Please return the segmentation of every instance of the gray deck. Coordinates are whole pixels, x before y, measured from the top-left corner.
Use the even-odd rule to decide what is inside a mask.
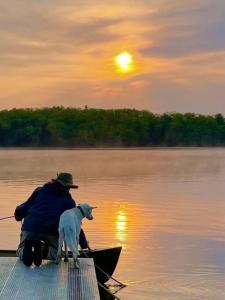
[[[58,265],[51,263],[44,263],[40,268],[34,267],[29,268],[23,265],[23,263],[16,258],[12,258],[0,257],[0,299],[9,300],[32,300],[55,300],[60,299],[73,300],[71,299],[80,300],[100,300],[97,283],[93,260],[84,258],[79,260],[80,262],[80,269],[76,270],[72,268],[72,260],[65,264],[63,261]]]

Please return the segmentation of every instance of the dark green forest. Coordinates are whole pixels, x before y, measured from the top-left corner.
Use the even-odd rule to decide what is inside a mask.
[[[148,111],[131,109],[81,109],[57,107],[52,108],[34,109],[20,109],[4,110],[0,111],[0,146],[5,147],[26,146],[35,147],[39,146],[46,147],[129,147],[162,146],[225,146],[225,119],[220,113],[212,116],[189,113],[182,114],[176,113],[154,114]]]

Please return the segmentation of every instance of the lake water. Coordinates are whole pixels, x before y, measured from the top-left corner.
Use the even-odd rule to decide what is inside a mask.
[[[66,171],[73,173],[77,183],[81,187],[71,193],[77,202],[87,202],[99,207],[95,212],[95,221],[84,221],[83,227],[93,248],[122,245],[123,249],[120,260],[115,273],[115,277],[126,283],[128,287],[119,292],[118,296],[125,300],[208,300],[225,300],[225,294],[225,149],[183,149],[109,150],[32,150],[0,149],[0,217],[13,215],[15,206],[26,200],[34,188],[55,177],[57,172]],[[11,219],[0,222],[0,249],[15,249],[18,243],[20,224]]]

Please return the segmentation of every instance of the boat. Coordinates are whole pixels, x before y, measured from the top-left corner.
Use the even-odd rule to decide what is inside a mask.
[[[107,282],[109,280],[109,276],[112,276],[117,265],[120,255],[122,248],[120,245],[119,247],[115,247],[102,249],[96,249],[89,251],[85,251],[84,253],[80,252],[80,257],[84,257],[88,256],[89,258],[93,258],[95,266],[97,281],[103,284]]]
[[[80,251],[80,257],[86,257],[93,258],[95,266],[97,280],[102,284],[106,283],[110,277],[108,276],[112,276],[117,265],[120,255],[122,248],[121,246],[117,246],[119,247],[115,247],[100,249],[95,249],[88,251]],[[0,257],[16,257],[16,250],[0,250]],[[72,256],[71,252],[69,252],[69,256],[71,257]]]

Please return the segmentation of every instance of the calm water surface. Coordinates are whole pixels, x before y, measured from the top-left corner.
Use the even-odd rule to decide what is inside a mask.
[[[73,173],[80,188],[72,193],[77,202],[87,202],[99,207],[95,212],[95,221],[84,221],[84,229],[93,248],[117,245],[123,245],[123,251],[115,275],[119,279],[128,284],[127,288],[118,293],[122,300],[193,300],[206,299],[225,300],[225,149],[184,149],[130,150],[25,150],[5,149],[0,151],[0,217],[12,215],[16,205],[26,200],[36,186],[41,185],[50,179],[55,177],[56,172],[68,171]],[[20,228],[20,224],[12,220],[8,220],[0,222],[0,249],[13,249],[17,247]]]

